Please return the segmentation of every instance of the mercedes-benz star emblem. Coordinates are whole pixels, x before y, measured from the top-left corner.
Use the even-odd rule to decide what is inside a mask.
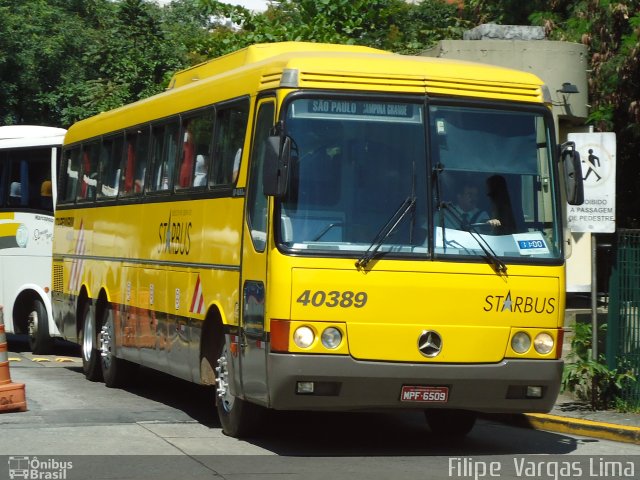
[[[440,352],[442,348],[442,341],[441,337],[437,332],[429,330],[424,330],[420,335],[418,341],[418,348],[422,355],[426,357],[431,358],[436,357]]]

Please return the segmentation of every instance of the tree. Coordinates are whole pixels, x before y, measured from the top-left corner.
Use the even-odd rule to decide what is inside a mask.
[[[58,123],[59,110],[52,100],[56,95],[56,88],[65,72],[77,71],[81,67],[74,57],[66,54],[83,43],[86,36],[82,24],[76,17],[68,15],[53,2],[43,2],[32,0],[0,0],[0,66],[0,122],[5,123],[40,123],[46,125],[54,125]]]
[[[557,0],[550,3],[551,9],[532,13],[530,17],[535,24],[544,25],[552,39],[580,42],[587,45],[590,57],[589,94],[591,109],[589,121],[597,131],[614,131],[617,136],[617,167],[618,227],[640,228],[640,198],[634,181],[640,174],[640,165],[638,158],[640,143],[640,0],[615,1],[611,0],[585,0],[579,1]]]
[[[213,29],[206,51],[212,58],[255,43],[267,43],[279,41],[305,41],[363,45],[404,53],[416,53],[432,45],[441,38],[460,38],[465,24],[459,17],[457,7],[441,0],[425,0],[418,4],[410,4],[401,0],[273,0],[266,12],[257,14],[238,6],[231,6],[215,0],[198,0],[201,7],[209,14],[218,19],[218,25]]]
[[[67,126],[77,120],[148,96],[163,90],[173,72],[205,59],[198,51],[208,35],[206,18],[194,0],[174,1],[170,6],[163,8],[147,0],[49,0],[0,0],[0,124],[27,123]]]

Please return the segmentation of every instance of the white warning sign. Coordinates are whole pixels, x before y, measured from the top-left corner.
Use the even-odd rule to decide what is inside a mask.
[[[599,133],[570,133],[567,140],[575,142],[576,148],[580,155],[584,185],[584,204],[579,206],[567,205],[568,226],[572,232],[610,233],[615,232],[615,223],[616,207],[615,203],[616,149],[616,133],[603,132]]]

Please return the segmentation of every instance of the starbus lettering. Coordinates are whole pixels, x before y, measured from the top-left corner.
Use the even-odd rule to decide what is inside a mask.
[[[189,221],[172,221],[170,213],[168,221],[159,223],[159,242],[158,253],[164,253],[185,255],[189,255],[191,243],[190,232],[193,223]]]
[[[555,312],[557,299],[553,297],[512,296],[510,291],[505,295],[487,295],[485,299],[485,305],[482,309],[487,312],[501,312],[524,313],[551,314]]]

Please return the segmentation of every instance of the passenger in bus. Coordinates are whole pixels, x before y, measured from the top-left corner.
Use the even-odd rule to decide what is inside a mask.
[[[242,147],[240,147],[236,152],[234,158],[231,183],[235,183],[237,179],[239,173],[240,165],[242,154]]]
[[[188,129],[184,135],[182,161],[179,174],[178,185],[183,188],[190,186],[191,176],[193,169],[195,151],[196,147],[195,146],[192,132]]]
[[[10,184],[9,201],[9,205],[13,206],[17,206],[21,204],[21,182],[13,182]]]
[[[42,182],[40,190],[40,198],[41,208],[50,211],[53,209],[52,188],[52,184],[51,180],[46,180]]]
[[[196,158],[195,170],[194,175],[193,186],[195,187],[206,186],[207,168],[207,164],[204,155],[199,154]]]
[[[141,176],[141,178],[136,178],[134,181],[134,189],[135,193],[139,193],[143,191],[145,179],[146,172],[146,168],[142,169]]]
[[[487,180],[487,194],[491,201],[492,205],[492,214],[496,220],[497,224],[493,225],[496,234],[501,235],[508,235],[516,232],[516,222],[505,178],[501,175],[492,175]]]

